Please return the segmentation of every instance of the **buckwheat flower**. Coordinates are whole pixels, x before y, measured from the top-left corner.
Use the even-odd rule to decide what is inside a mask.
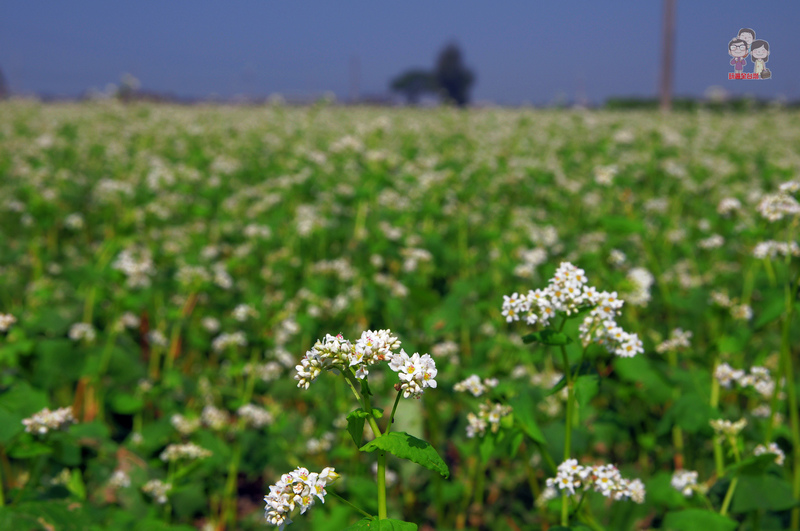
[[[541,492],[541,493],[535,502],[536,507],[541,509],[547,505],[549,501],[554,499],[558,496],[558,492],[552,485],[548,485]]]
[[[482,381],[478,375],[474,374],[462,381],[455,384],[453,389],[458,392],[469,392],[476,397],[483,395],[490,388],[496,387],[498,383],[497,379],[486,379]]]
[[[697,485],[698,473],[699,472],[686,470],[678,470],[673,473],[671,481],[671,486],[680,492],[686,497],[691,497],[694,491],[694,487]]]
[[[626,301],[630,304],[637,306],[647,306],[651,298],[650,290],[655,280],[654,276],[645,268],[638,267],[630,270],[627,275],[628,280],[633,284],[634,290],[626,295]]]
[[[628,486],[629,495],[631,500],[638,504],[643,504],[645,501],[646,493],[646,489],[644,483],[638,478],[629,481]]]
[[[211,405],[206,405],[202,411],[201,417],[202,423],[214,430],[218,431],[223,429],[228,425],[230,418],[228,412],[215,407]]]
[[[736,436],[746,427],[747,423],[746,419],[743,418],[735,422],[725,419],[713,419],[709,422],[711,426],[718,435]]]
[[[201,422],[201,418],[188,418],[176,413],[170,419],[172,426],[182,435],[189,435],[199,429]]]
[[[158,504],[162,505],[166,504],[168,500],[167,496],[172,489],[172,484],[163,482],[162,480],[154,479],[149,481],[142,487],[142,491],[151,496]]]
[[[109,486],[116,488],[125,488],[130,487],[131,481],[129,475],[124,471],[120,469],[116,469],[108,481]]]
[[[45,408],[31,417],[23,420],[22,422],[25,427],[25,432],[43,435],[49,432],[65,428],[75,421],[72,408],[70,406],[51,411],[49,408]]]
[[[608,261],[612,266],[619,267],[625,264],[627,260],[627,256],[621,250],[613,249],[609,252]]]
[[[149,249],[142,247],[134,247],[122,251],[117,257],[111,267],[124,273],[127,276],[126,285],[131,288],[145,288],[151,286],[151,277],[155,275],[156,271],[152,259],[152,255]]]
[[[148,332],[147,337],[150,344],[154,346],[165,347],[168,345],[168,341],[165,335],[161,331],[157,330],[152,330]]]
[[[212,347],[214,351],[221,352],[231,347],[242,347],[247,346],[247,339],[243,331],[238,331],[233,333],[222,333],[212,341]]]
[[[259,313],[254,309],[250,306],[246,304],[240,304],[233,310],[232,314],[235,319],[241,322],[245,321],[251,317],[258,317]]]
[[[753,255],[755,258],[762,259],[768,258],[773,259],[780,255],[784,257],[790,256],[795,257],[800,256],[800,247],[796,241],[787,242],[780,242],[772,240],[768,240],[757,244],[753,251]]]
[[[733,306],[733,302],[730,298],[727,293],[719,291],[712,291],[710,295],[710,302],[715,305],[724,308],[729,308]]]
[[[67,216],[64,220],[64,224],[68,229],[73,230],[79,230],[85,227],[85,222],[83,216],[79,213],[72,213]]]
[[[220,327],[220,323],[219,320],[213,317],[205,317],[201,320],[201,324],[205,330],[211,333],[215,333],[219,331]]]
[[[121,315],[119,320],[119,324],[121,328],[135,329],[135,328],[139,327],[141,322],[139,317],[134,314],[130,312],[126,312]]]
[[[84,340],[90,343],[94,341],[96,337],[96,333],[94,327],[88,323],[75,323],[70,328],[68,335],[73,341],[79,341]]]
[[[785,454],[781,449],[776,443],[772,442],[767,447],[760,443],[754,450],[754,455],[758,456],[766,453],[770,453],[775,455],[775,463],[780,466],[784,465],[785,458]]]
[[[714,234],[709,237],[705,239],[698,241],[698,247],[705,249],[715,249],[721,247],[725,242],[725,238],[718,234]]]
[[[749,321],[753,316],[753,312],[751,307],[747,304],[738,304],[731,307],[730,311],[733,318],[737,320]]]
[[[774,222],[782,219],[786,216],[795,216],[800,215],[800,203],[794,198],[784,191],[774,194],[768,194],[763,197],[758,205],[757,209],[762,216],[770,222]]]
[[[475,435],[484,436],[488,427],[493,433],[497,433],[499,431],[501,419],[512,412],[512,407],[497,403],[493,404],[487,401],[479,406],[479,414],[468,413],[467,418],[468,422],[467,431],[468,438],[473,438]]]
[[[720,215],[724,216],[728,216],[732,212],[740,210],[742,206],[740,201],[735,198],[729,197],[721,200],[717,207],[717,211]]]
[[[549,478],[545,481],[547,487],[557,488],[561,491],[566,491],[571,495],[575,495],[575,489],[581,487],[585,478],[590,474],[591,470],[578,464],[577,460],[573,459],[568,459],[559,465],[557,469],[557,474],[555,478]]]
[[[269,494],[265,496],[265,517],[268,523],[279,527],[281,531],[292,522],[289,516],[298,506],[303,514],[315,503],[315,498],[324,503],[324,497],[327,493],[324,487],[340,478],[334,469],[329,467],[324,469],[319,473],[311,473],[305,468],[299,467],[293,471],[282,475],[280,480],[276,484],[269,487]]]
[[[4,332],[8,331],[11,326],[17,321],[13,315],[9,314],[0,313],[0,332]]]
[[[656,348],[656,352],[660,353],[664,353],[672,351],[676,351],[689,348],[691,345],[690,340],[693,334],[691,331],[685,331],[679,327],[670,332],[670,338],[659,344]]]
[[[734,381],[738,382],[745,374],[744,371],[738,370],[734,370],[728,363],[720,363],[715,370],[714,376],[724,388],[730,388]]]
[[[186,444],[172,444],[166,447],[160,455],[160,460],[167,462],[174,462],[180,460],[194,460],[206,458],[212,455],[212,452],[193,443],[188,443]]]
[[[245,422],[249,426],[255,428],[261,428],[264,426],[272,424],[274,420],[274,418],[270,412],[265,409],[253,404],[246,404],[239,407],[237,413]]]
[[[398,373],[400,381],[399,390],[402,391],[405,398],[421,398],[425,388],[436,388],[438,383],[434,380],[438,372],[435,365],[435,361],[427,354],[420,356],[418,352],[410,356],[401,349],[399,354],[394,354],[391,359],[389,365],[391,369]]]

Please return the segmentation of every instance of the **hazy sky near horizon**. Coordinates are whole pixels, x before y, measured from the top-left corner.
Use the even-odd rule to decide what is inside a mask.
[[[282,94],[291,98],[313,97],[330,90],[345,101],[351,93],[351,64],[358,58],[360,95],[386,94],[390,79],[410,67],[432,68],[439,50],[451,40],[460,44],[466,63],[477,75],[471,99],[514,105],[523,103],[546,104],[561,98],[572,100],[583,90],[590,101],[599,103],[614,95],[656,96],[661,52],[662,0],[532,2],[528,0],[481,1],[475,0],[408,0],[400,2],[296,0],[290,3],[267,0],[183,0],[123,2],[92,0],[3,0],[0,4],[0,67],[13,93],[73,96],[117,82],[125,72],[139,78],[143,89],[190,97]],[[708,87],[716,84],[735,94],[800,99],[800,1],[727,1],[677,0],[674,93],[701,97]],[[742,26],[755,29],[757,38],[769,41],[772,79],[761,81],[729,80],[728,42]],[[754,70],[749,57],[745,72]]]

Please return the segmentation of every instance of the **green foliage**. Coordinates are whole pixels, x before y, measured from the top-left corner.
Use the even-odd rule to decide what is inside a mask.
[[[416,524],[392,519],[385,519],[381,520],[369,518],[364,518],[354,525],[347,528],[343,531],[415,531],[419,528]]]
[[[664,520],[663,529],[666,531],[732,531],[738,527],[738,523],[728,518],[707,510],[697,509],[687,509],[679,512],[668,512]]]
[[[437,472],[446,478],[450,475],[449,468],[432,446],[427,442],[403,432],[389,432],[377,437],[360,448],[361,451],[370,452],[377,450],[383,450],[403,459],[407,459],[433,471]]]

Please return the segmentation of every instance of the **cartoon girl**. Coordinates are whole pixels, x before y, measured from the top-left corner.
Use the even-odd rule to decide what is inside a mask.
[[[748,54],[747,47],[747,43],[744,39],[736,38],[729,42],[729,54],[732,58],[730,64],[734,66],[734,72],[738,74],[742,74],[746,62],[746,58]]]
[[[761,40],[756,40],[752,42],[751,60],[754,62],[754,73],[758,74],[760,79],[764,79],[768,78],[767,72],[770,72],[766,68],[765,64],[769,59],[769,45],[767,41]]]
[[[751,51],[751,46],[756,37],[755,31],[749,28],[741,28],[738,34],[738,38],[745,41],[747,44],[747,50],[749,54]]]

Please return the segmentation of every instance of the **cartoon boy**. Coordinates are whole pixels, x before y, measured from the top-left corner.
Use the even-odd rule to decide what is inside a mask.
[[[729,42],[729,54],[732,58],[730,64],[734,66],[734,72],[738,74],[742,74],[746,61],[746,57],[748,54],[747,47],[747,43],[744,39],[736,38]]]
[[[755,38],[755,33],[753,29],[747,28],[740,29],[738,34],[738,38],[746,41],[747,45],[748,52],[751,52],[751,46]]]
[[[754,73],[758,75],[760,79],[765,79],[769,77],[768,70],[765,72],[766,68],[765,64],[769,59],[769,45],[767,41],[761,40],[755,40],[752,44],[751,60],[754,62]]]

